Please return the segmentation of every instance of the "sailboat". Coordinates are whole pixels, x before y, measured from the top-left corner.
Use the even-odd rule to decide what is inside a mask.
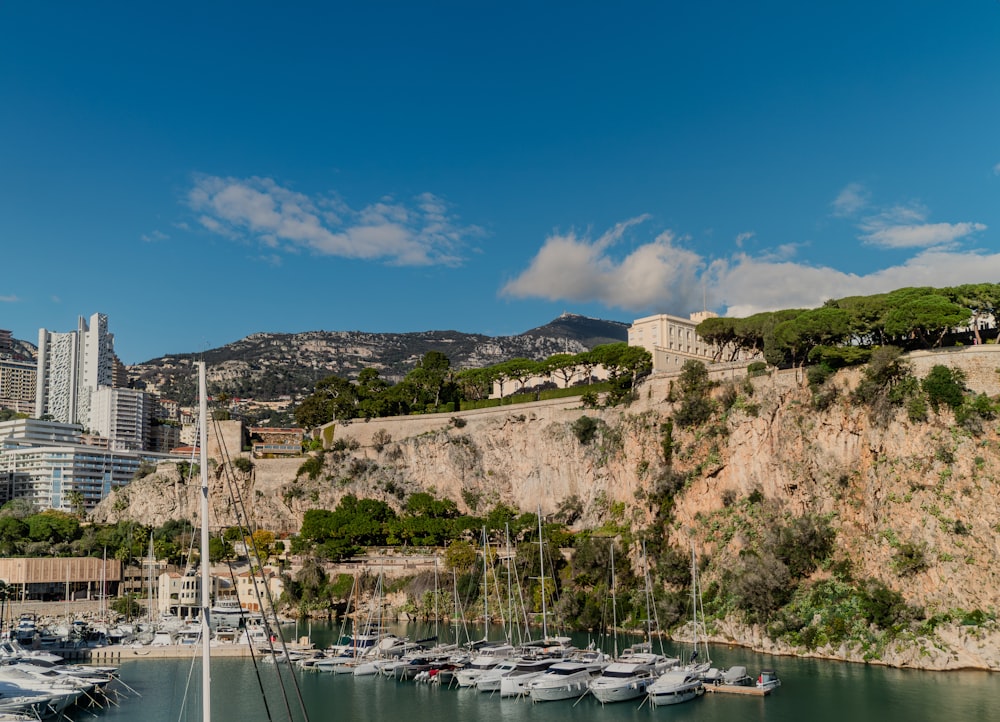
[[[612,577],[611,594],[613,614],[613,629],[615,633],[614,650],[614,660],[606,666],[601,674],[590,681],[589,688],[592,695],[602,704],[638,698],[645,695],[648,687],[667,669],[675,665],[680,660],[668,660],[664,655],[652,653],[651,642],[632,645],[619,657],[617,643],[616,583],[614,559],[614,546],[612,542],[611,551],[611,567]],[[649,624],[650,614],[649,576],[647,570],[646,576],[647,625]],[[651,628],[647,628],[647,639],[651,639]]]
[[[534,653],[521,657],[518,661],[514,670],[501,677],[499,689],[501,697],[514,697],[527,695],[529,690],[528,685],[556,663],[565,659],[574,651],[569,637],[549,637],[548,631],[544,555],[544,545],[540,507],[537,515],[538,521],[541,598],[542,638],[538,642],[530,643],[523,646],[532,649]]]
[[[703,623],[703,612],[700,601],[700,589],[698,579],[696,554],[692,542],[691,553],[692,593],[693,650],[687,665],[665,671],[647,690],[647,698],[653,706],[670,705],[688,701],[705,693],[702,677],[711,667],[711,661],[708,654],[707,640],[703,641],[704,649],[704,659],[699,660],[700,653],[698,632],[700,615]]]

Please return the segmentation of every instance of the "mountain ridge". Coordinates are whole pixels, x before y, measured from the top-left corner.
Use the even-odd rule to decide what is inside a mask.
[[[258,332],[217,348],[198,353],[170,354],[127,367],[132,384],[183,403],[190,403],[194,397],[193,365],[195,360],[205,360],[209,367],[209,382],[212,392],[264,400],[299,397],[310,392],[317,381],[331,374],[353,379],[363,368],[376,368],[382,377],[392,382],[400,380],[429,350],[445,353],[455,369],[488,366],[518,357],[539,360],[558,353],[580,353],[601,344],[627,341],[628,324],[565,313],[548,323],[513,336],[492,336],[448,330],[436,330],[396,333],[353,331]]]

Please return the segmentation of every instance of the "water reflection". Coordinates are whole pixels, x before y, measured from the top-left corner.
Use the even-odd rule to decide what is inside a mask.
[[[712,695],[675,707],[656,709],[631,703],[602,706],[590,697],[581,701],[538,704],[494,697],[471,690],[446,689],[378,678],[301,672],[297,677],[311,720],[398,720],[405,722],[566,722],[573,720],[622,722],[663,717],[673,722],[698,719],[703,722],[851,722],[942,719],[951,722],[979,722],[996,717],[996,702],[1000,697],[1000,676],[978,672],[936,673],[756,654],[739,648],[715,647],[711,651],[716,666],[743,664],[754,674],[761,668],[776,667],[784,685],[767,699]],[[216,722],[250,722],[271,718],[276,720],[301,719],[292,688],[283,698],[276,681],[283,665],[261,665],[261,680],[248,660],[220,659],[213,663],[213,706]],[[179,661],[132,661],[122,665],[123,678],[144,696],[125,699],[119,707],[100,713],[100,719],[160,722],[199,718],[200,695],[195,691],[188,695],[187,715],[180,713],[188,678],[196,690],[201,672],[195,664]],[[336,639],[339,626],[314,623],[311,636],[320,647]],[[427,636],[429,628],[413,625],[392,630],[414,638]],[[666,652],[676,655],[685,654],[685,646],[668,644]],[[258,689],[262,684],[268,692],[266,709]],[[482,638],[483,629],[468,631],[473,638]],[[589,638],[582,634],[575,641],[585,645]],[[619,639],[620,648],[636,640]],[[440,629],[442,640],[451,633]],[[291,627],[286,633],[291,639],[295,632]]]

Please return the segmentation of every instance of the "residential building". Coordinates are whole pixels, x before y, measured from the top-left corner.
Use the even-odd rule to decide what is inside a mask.
[[[92,393],[89,426],[91,431],[109,439],[111,450],[126,450],[139,451],[149,448],[150,427],[154,404],[152,397],[147,392],[124,388],[100,387]]]
[[[237,589],[237,594],[241,607],[252,612],[262,612],[267,613],[271,611],[271,604],[277,602],[284,590],[282,578],[278,570],[272,567],[264,567],[263,570],[257,569],[236,575]]]
[[[51,508],[67,511],[90,510],[115,488],[126,485],[134,476],[142,460],[138,452],[112,450],[84,444],[81,426],[36,419],[17,419],[0,423],[0,504],[15,498],[27,498],[38,510]]]
[[[154,421],[150,426],[146,450],[151,452],[165,454],[170,453],[172,449],[180,446],[181,442],[181,430],[179,426],[171,423],[157,423]]]
[[[114,335],[108,332],[108,316],[96,312],[90,317],[89,324],[83,317],[79,318],[77,331],[65,333],[54,333],[43,328],[39,330],[35,403],[35,415],[40,418],[48,416],[60,422],[88,424],[90,418],[91,394],[102,386],[113,386],[116,357],[114,353]]]
[[[162,398],[157,399],[157,409],[154,417],[161,420],[180,421],[180,405],[178,401]]]
[[[716,314],[705,311],[692,314],[689,319],[663,314],[654,315],[635,320],[628,331],[628,345],[643,347],[650,352],[653,362],[653,372],[678,372],[687,360],[696,360],[708,364],[712,362],[715,348],[696,334],[696,326],[707,318],[716,316]]]
[[[79,357],[77,332],[55,333],[40,329],[39,334],[39,341],[36,380],[35,413],[37,418],[47,417],[62,423],[79,423],[77,404],[77,386]]]
[[[200,615],[201,605],[201,576],[196,569],[189,569],[184,572],[166,572],[159,575],[158,584],[157,604],[161,614],[171,614],[183,619],[192,619]],[[221,593],[231,593],[231,582],[224,578],[212,576],[211,596],[214,600]]]
[[[0,408],[8,408],[20,413],[32,414],[34,411],[37,365],[33,362],[0,357]]]

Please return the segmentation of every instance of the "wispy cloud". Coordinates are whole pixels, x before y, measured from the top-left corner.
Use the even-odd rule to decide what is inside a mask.
[[[646,216],[624,222],[596,239],[571,233],[550,235],[524,272],[503,286],[500,294],[514,298],[540,298],[552,301],[598,302],[608,307],[635,313],[663,313],[684,314],[701,308],[706,293],[710,306],[723,310],[726,315],[741,317],[768,310],[817,307],[830,298],[879,293],[907,286],[941,286],[993,281],[1000,276],[1000,253],[940,247],[923,248],[904,262],[866,274],[856,274],[794,260],[798,247],[791,243],[753,255],[741,252],[727,258],[711,259],[677,246],[675,236],[668,230],[648,242],[632,246],[627,254],[615,255],[616,245],[628,229],[645,220]],[[901,220],[921,211],[910,208],[893,210],[888,216]]]
[[[986,229],[984,224],[972,222],[946,223],[925,223],[927,213],[925,209],[919,206],[897,206],[863,219],[859,226],[862,232],[862,240],[869,244],[884,248],[894,249],[907,248],[925,248],[949,245],[964,237]]]
[[[757,234],[753,231],[740,232],[735,238],[734,241],[737,248],[742,248],[744,243],[749,240],[753,239]]]
[[[833,215],[840,217],[849,217],[855,215],[868,206],[870,199],[870,193],[864,185],[853,181],[843,188],[831,204],[833,208]]]
[[[337,196],[311,197],[283,187],[270,178],[253,177],[244,179],[200,176],[187,196],[190,207],[200,214],[198,221],[207,230],[232,239],[252,238],[271,251],[268,255],[305,249],[321,255],[385,261],[400,265],[461,264],[463,248],[470,239],[482,234],[476,226],[461,226],[443,199],[427,192],[405,203],[387,196],[359,209],[351,208]]]
[[[873,206],[869,190],[861,183],[851,183],[843,188],[831,204],[835,217],[856,219],[860,239],[867,244],[885,249],[928,248],[952,245],[961,239],[986,229],[984,224],[973,222],[943,223],[929,223],[927,209],[919,203],[886,207]]]
[[[168,240],[170,236],[158,230],[155,230],[151,232],[140,236],[140,240],[146,243],[153,243]]]
[[[1000,163],[998,163],[993,167],[993,171],[995,175],[1000,175]]]
[[[15,295],[2,295],[0,298],[0,302],[5,303],[15,303],[20,301],[19,297]]]

